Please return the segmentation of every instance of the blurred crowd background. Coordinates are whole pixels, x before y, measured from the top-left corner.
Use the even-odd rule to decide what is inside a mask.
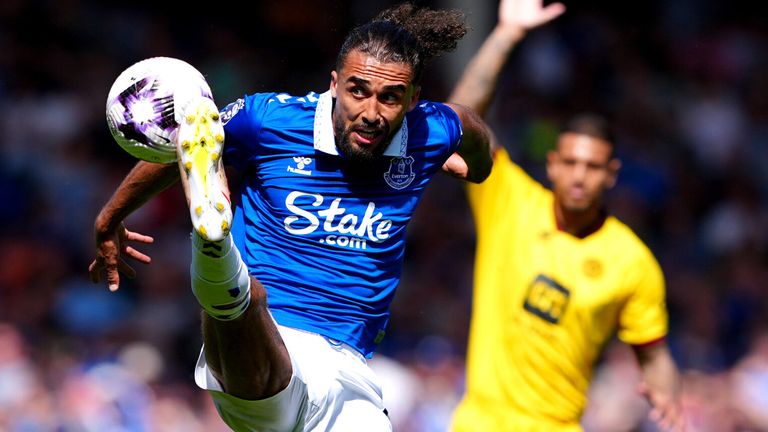
[[[87,268],[93,257],[92,219],[135,162],[110,139],[103,108],[113,79],[132,62],[159,55],[183,58],[206,74],[219,106],[253,91],[283,91],[294,94],[326,91],[338,48],[347,30],[395,1],[350,1],[279,0],[242,3],[103,2],[94,0],[2,0],[0,10],[0,431],[224,431],[205,393],[193,386],[192,371],[200,346],[198,307],[188,287],[189,222],[181,188],[174,186],[128,219],[129,228],[155,237],[155,243],[142,249],[155,260],[148,266],[137,264],[138,279],[124,281],[116,294],[88,281]],[[553,144],[560,120],[578,110],[597,110],[609,116],[616,126],[623,169],[608,206],[649,244],[666,272],[671,320],[670,346],[684,377],[684,404],[692,431],[768,431],[768,218],[768,6],[739,0],[651,0],[642,2],[566,1],[568,12],[557,21],[530,34],[511,57],[488,121],[517,161],[542,182],[544,153]],[[460,184],[440,176],[430,186],[410,230],[405,275],[395,301],[388,334],[372,363],[384,380],[385,396],[397,431],[441,432],[460,396],[470,307],[474,233]],[[588,432],[655,431],[646,419],[647,405],[634,391],[639,375],[629,348],[611,341],[597,369],[584,424]],[[436,0],[418,4],[464,9],[473,30],[456,52],[430,65],[425,75],[423,98],[443,101],[467,60],[496,21],[496,1]]]

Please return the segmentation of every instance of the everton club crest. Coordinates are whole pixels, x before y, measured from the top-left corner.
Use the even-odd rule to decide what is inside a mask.
[[[406,157],[395,157],[391,159],[389,169],[388,171],[384,173],[384,178],[387,184],[392,188],[400,190],[410,185],[415,177],[412,167],[414,160],[410,155]]]

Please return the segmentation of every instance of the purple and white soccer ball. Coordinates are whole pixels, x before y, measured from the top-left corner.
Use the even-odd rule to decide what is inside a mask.
[[[175,140],[185,105],[198,96],[203,96],[213,99],[211,90],[203,75],[191,65],[179,59],[167,57],[153,57],[138,62],[125,69],[116,79],[109,92],[106,105],[106,113],[108,126],[113,137],[121,147],[134,157],[147,161],[161,163],[173,163],[176,159]]]

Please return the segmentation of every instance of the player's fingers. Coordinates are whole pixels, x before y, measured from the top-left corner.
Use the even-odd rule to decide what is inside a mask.
[[[668,406],[666,407],[661,407],[658,409],[659,413],[659,418],[658,423],[662,430],[667,431],[678,431],[680,425],[679,416],[677,411],[674,406]]]
[[[664,422],[664,412],[660,406],[652,403],[652,407],[648,415],[649,418],[655,423],[659,425],[660,425],[663,420]]]
[[[106,276],[109,292],[116,292],[119,288],[120,279],[117,267],[115,266],[106,266]]]
[[[649,389],[646,383],[642,381],[638,383],[636,390],[638,394],[648,399],[650,395],[649,394]]]
[[[565,5],[561,3],[552,3],[543,8],[540,15],[541,23],[545,23],[552,20],[556,18],[565,12]]]
[[[671,431],[672,424],[672,420],[667,414],[669,413],[662,413],[658,422],[659,427],[660,426],[661,431]]]
[[[153,237],[135,232],[130,231],[126,229],[125,232],[125,239],[127,240],[134,241],[147,244],[151,244],[154,240]]]
[[[99,283],[101,279],[100,273],[104,266],[96,259],[90,264],[88,269],[90,278],[93,283]]]
[[[118,263],[118,267],[119,271],[125,275],[127,277],[133,279],[136,275],[136,273],[134,269],[123,260],[121,258]]]
[[[129,246],[125,246],[123,249],[124,253],[134,259],[145,264],[149,264],[151,261],[151,257]]]
[[[669,414],[669,430],[676,432],[683,432],[685,429],[685,422],[684,415],[679,407],[674,407],[676,408],[671,409]]]

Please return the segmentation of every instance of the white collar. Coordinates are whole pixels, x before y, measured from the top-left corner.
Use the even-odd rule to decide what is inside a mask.
[[[332,155],[339,155],[334,137],[332,116],[333,102],[330,91],[320,94],[314,119],[314,149]],[[383,154],[386,156],[405,157],[406,153],[408,138],[407,118],[404,118],[401,126],[388,145]]]

